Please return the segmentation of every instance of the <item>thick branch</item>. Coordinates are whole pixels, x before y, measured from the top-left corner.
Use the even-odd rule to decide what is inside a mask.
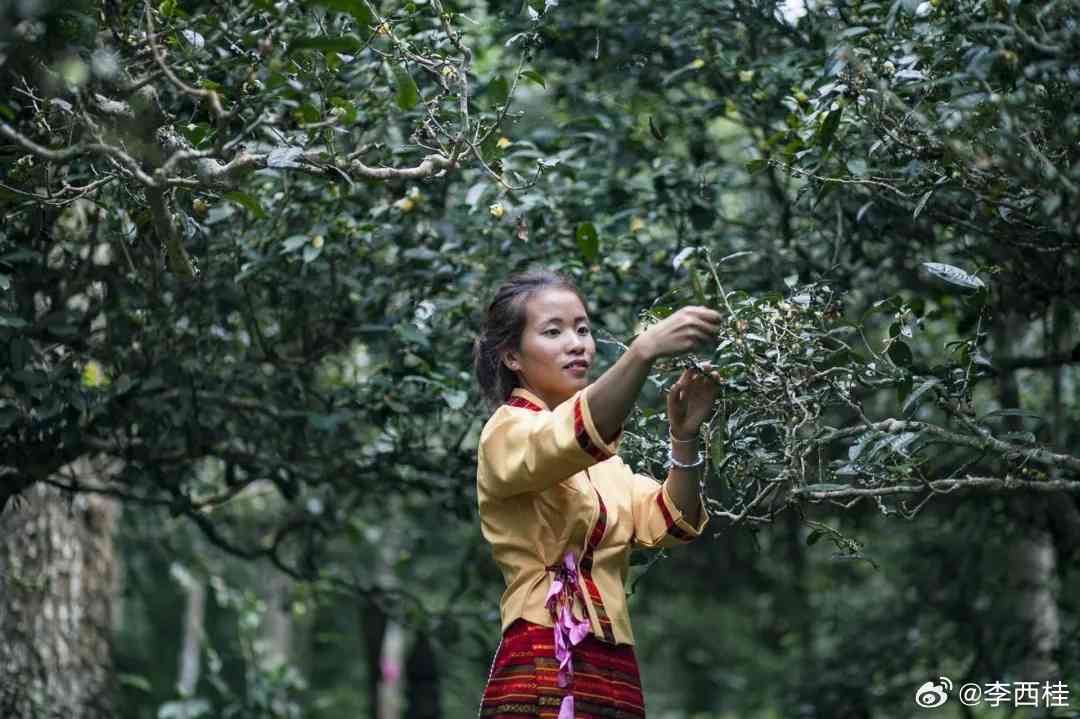
[[[6,122],[0,121],[0,134],[6,137],[36,156],[50,162],[63,162],[72,158],[87,154],[98,154],[110,157],[118,161],[128,173],[145,186],[151,187],[155,185],[153,178],[145,172],[141,168],[134,158],[119,148],[108,144],[96,143],[79,144],[60,150],[50,150],[34,142],[18,132]]]
[[[1048,493],[1067,492],[1080,495],[1080,480],[1055,480],[1037,481],[1016,479],[1008,475],[1002,478],[994,477],[969,477],[950,479],[933,480],[923,483],[885,485],[880,487],[848,487],[841,489],[819,490],[808,487],[791,489],[790,496],[815,500],[873,497],[907,494],[918,494],[929,490],[933,492],[950,493],[956,490],[978,490],[985,493],[1005,493],[1023,491],[1044,492]]]
[[[1080,458],[1070,455],[1054,452],[1039,446],[1027,447],[1010,443],[994,437],[987,431],[980,436],[975,436],[959,434],[925,422],[888,419],[866,425],[862,425],[829,432],[818,438],[817,442],[823,444],[847,437],[855,436],[868,431],[876,431],[888,434],[897,434],[907,432],[924,432],[944,442],[959,446],[966,446],[976,450],[993,452],[1008,457],[1021,457],[1040,464],[1067,468],[1080,473]]]

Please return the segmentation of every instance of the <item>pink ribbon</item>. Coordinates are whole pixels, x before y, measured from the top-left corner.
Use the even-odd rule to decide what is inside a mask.
[[[547,568],[555,572],[545,603],[554,621],[554,641],[556,658],[558,662],[557,683],[560,688],[570,687],[573,670],[571,658],[573,646],[577,645],[589,634],[590,626],[588,618],[578,619],[573,614],[574,596],[582,596],[578,580],[578,574],[574,554],[567,549],[560,564],[551,565]],[[568,691],[561,703],[558,719],[574,719],[574,696]]]

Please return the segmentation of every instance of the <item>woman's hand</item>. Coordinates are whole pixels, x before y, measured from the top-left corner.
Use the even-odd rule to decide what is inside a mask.
[[[714,402],[719,393],[722,379],[717,371],[712,369],[712,365],[706,362],[702,364],[707,374],[692,368],[686,369],[675,384],[670,389],[667,396],[668,417],[672,434],[678,439],[686,439],[696,435],[701,425],[711,413]]]
[[[687,306],[676,311],[669,316],[649,328],[634,340],[633,345],[640,350],[647,361],[651,362],[660,357],[671,356],[687,352],[699,345],[717,337],[721,324],[722,314],[704,306]]]

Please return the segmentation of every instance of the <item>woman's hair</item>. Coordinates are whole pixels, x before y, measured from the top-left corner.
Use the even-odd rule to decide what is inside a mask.
[[[497,290],[487,310],[480,333],[474,341],[473,356],[474,373],[483,395],[493,410],[506,401],[513,389],[519,385],[516,374],[500,361],[500,354],[507,349],[520,350],[521,337],[526,323],[526,302],[539,290],[550,288],[564,289],[574,292],[585,306],[585,301],[572,279],[561,273],[545,269],[532,269],[509,276]]]

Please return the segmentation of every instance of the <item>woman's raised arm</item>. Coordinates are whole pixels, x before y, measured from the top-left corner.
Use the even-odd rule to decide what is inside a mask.
[[[586,389],[593,422],[601,437],[607,442],[618,433],[635,403],[653,362],[660,357],[681,354],[714,337],[718,333],[722,317],[718,312],[702,306],[688,306],[678,310],[637,337],[626,352],[607,370]]]

